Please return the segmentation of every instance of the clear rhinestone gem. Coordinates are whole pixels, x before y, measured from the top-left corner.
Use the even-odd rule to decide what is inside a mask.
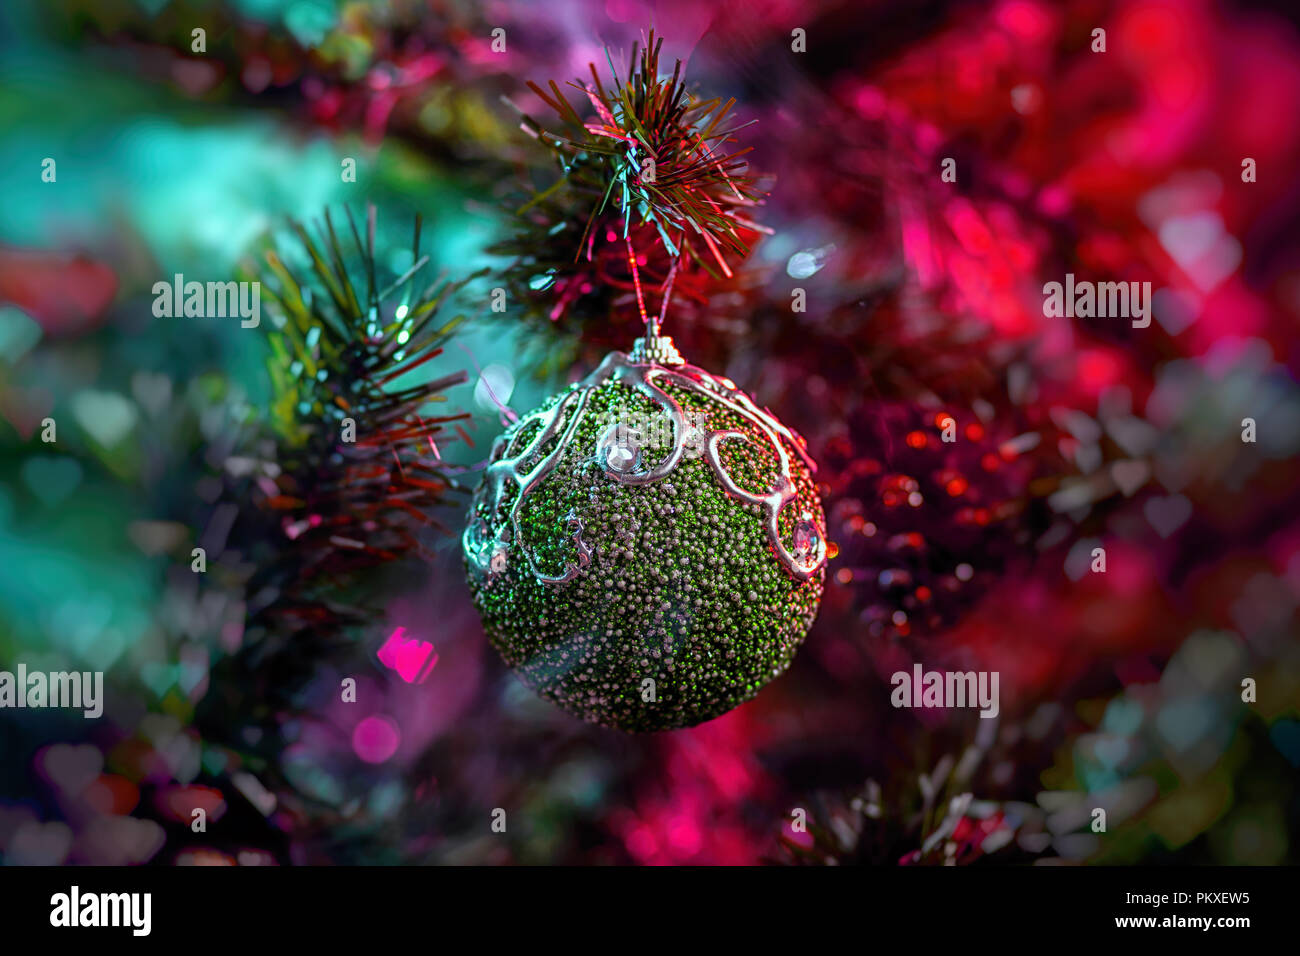
[[[600,454],[606,468],[611,472],[618,474],[629,474],[636,470],[640,461],[641,442],[639,434],[634,430],[622,424],[617,424],[608,431],[602,439],[600,445]]]
[[[794,551],[796,558],[802,562],[810,561],[816,557],[821,541],[820,532],[814,523],[810,520],[811,516],[805,515],[797,524],[794,531]]]

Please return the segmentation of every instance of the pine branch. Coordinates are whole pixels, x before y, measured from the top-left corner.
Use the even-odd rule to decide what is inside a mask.
[[[426,276],[429,258],[419,252],[421,220],[415,220],[411,268],[381,289],[378,284],[374,246],[374,207],[368,210],[364,240],[350,211],[346,217],[353,244],[342,239],[328,211],[315,237],[301,223],[292,224],[300,256],[311,264],[305,274],[295,275],[274,246],[264,252],[263,288],[270,301],[276,327],[270,336],[273,395],[268,425],[279,447],[279,475],[270,486],[261,482],[259,505],[276,515],[292,547],[291,563],[299,580],[344,574],[371,565],[393,561],[419,551],[417,532],[438,525],[433,513],[456,488],[442,466],[439,441],[456,440],[447,427],[469,416],[429,410],[446,401],[442,391],[467,379],[464,371],[407,385],[407,377],[438,356],[462,318],[438,319],[446,298],[465,284]]]
[[[376,620],[378,583],[369,572],[426,554],[422,539],[429,529],[446,532],[437,515],[461,490],[441,461],[440,445],[457,439],[453,429],[466,415],[436,411],[447,388],[467,380],[464,371],[436,377],[420,374],[463,320],[440,318],[448,298],[477,274],[459,282],[429,276],[429,258],[420,252],[421,221],[415,219],[411,268],[383,282],[375,245],[375,212],[369,208],[362,232],[348,213],[345,239],[329,212],[313,231],[291,222],[293,242],[283,250],[270,243],[244,277],[259,277],[269,301],[272,395],[261,431],[243,446],[242,480],[228,476],[226,500],[239,511],[216,579],[242,578],[248,612],[241,650],[214,666],[213,685],[244,689],[239,699],[205,698],[198,720],[209,738],[222,741],[254,762],[270,786],[293,791],[277,766],[284,722],[306,711],[302,692],[321,667],[353,668],[359,656],[357,634]],[[256,727],[254,746],[244,732]]]

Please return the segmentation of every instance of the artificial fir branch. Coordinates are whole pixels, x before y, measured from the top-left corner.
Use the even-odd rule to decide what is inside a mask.
[[[603,315],[612,320],[626,319],[634,303],[640,313],[661,312],[671,292],[698,302],[705,299],[705,287],[735,278],[734,261],[744,257],[759,233],[769,231],[752,220],[751,211],[763,198],[743,156],[750,150],[726,151],[745,124],[732,126],[727,121],[734,101],[703,100],[686,88],[679,60],[670,76],[660,75],[661,40],[652,32],[644,49],[634,48],[624,77],[615,74],[607,87],[593,63],[589,77],[569,84],[595,113],[586,117],[553,80],[546,91],[532,82],[527,85],[559,118],[554,131],[525,113],[520,126],[548,150],[559,178],[527,184],[524,197],[514,200],[515,230],[493,250],[515,258],[504,276],[515,297],[526,304],[531,313],[555,320],[576,311],[583,318]],[[660,297],[647,306],[642,286]]]
[[[584,120],[553,80],[549,94],[531,81],[528,85],[561,119],[561,133],[549,132],[525,114],[522,127],[554,152],[565,174],[553,189],[563,185],[601,197],[588,219],[572,258],[591,255],[586,247],[598,218],[612,207],[622,221],[623,236],[633,222],[653,224],[670,255],[688,255],[708,268],[715,264],[722,274],[732,274],[721,252],[727,250],[743,255],[749,247],[740,230],[759,228],[742,213],[760,199],[742,156],[750,151],[749,147],[729,155],[722,150],[744,126],[721,128],[735,101],[699,100],[680,79],[682,64],[678,60],[671,78],[662,79],[658,68],[662,42],[652,32],[638,62],[635,45],[624,81],[615,76],[613,88],[606,90],[594,65],[590,63],[591,83],[580,80],[569,85],[582,92],[598,114],[596,120]],[[541,194],[518,211],[524,214]],[[698,245],[702,243],[709,255],[704,257]]]
[[[912,773],[893,773],[882,783],[870,778],[862,787],[847,793],[820,792],[814,795],[797,837],[788,826],[779,839],[780,855],[769,862],[797,865],[966,865],[994,856],[1003,861],[1030,862],[1047,848],[1045,814],[1035,805],[974,797],[974,788],[991,789],[990,764],[1008,759],[1008,745],[997,735],[996,722],[982,726],[958,757],[947,751],[932,766],[923,761]]]

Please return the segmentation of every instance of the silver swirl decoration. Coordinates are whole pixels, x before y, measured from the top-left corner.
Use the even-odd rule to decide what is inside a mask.
[[[792,551],[779,534],[780,513],[797,497],[788,448],[794,450],[812,473],[817,469],[800,438],[728,381],[685,363],[669,366],[638,357],[635,349],[633,355],[612,351],[586,379],[573,385],[551,408],[527,415],[499,438],[483,480],[475,494],[470,520],[462,536],[462,547],[472,569],[489,584],[506,570],[514,541],[537,581],[558,586],[574,579],[590,564],[593,549],[582,539],[583,523],[573,510],[566,515],[565,524],[577,551],[577,561],[558,576],[542,573],[529,549],[523,546],[519,518],[528,497],[556,467],[571,446],[595,388],[612,381],[634,390],[658,406],[672,427],[672,442],[667,454],[652,465],[647,464],[646,437],[635,427],[615,422],[599,437],[593,457],[605,474],[613,480],[630,486],[659,482],[674,471],[691,449],[700,451],[730,497],[762,508],[764,527],[773,550],[786,570],[798,580],[808,580],[826,564],[826,542],[812,514],[806,511],[795,520]],[[739,486],[724,466],[720,449],[727,440],[759,444],[751,434],[731,429],[705,433],[688,419],[679,403],[664,389],[665,385],[691,391],[725,407],[754,427],[777,460],[777,475],[772,488],[758,494]],[[508,454],[518,437],[535,422],[535,434],[512,454]],[[481,513],[484,507],[500,530],[494,533]],[[501,510],[511,490],[514,494],[504,519]],[[553,440],[555,445],[543,455],[542,449]]]

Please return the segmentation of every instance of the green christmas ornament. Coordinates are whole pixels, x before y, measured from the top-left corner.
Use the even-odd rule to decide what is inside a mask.
[[[518,420],[498,440],[472,504],[462,543],[472,594],[491,644],[530,688],[577,717],[622,731],[658,731],[690,726],[718,716],[749,699],[788,667],[818,612],[826,559],[826,522],[803,440],[727,380],[685,363],[668,338],[649,327],[630,354],[612,352],[591,375]]]

